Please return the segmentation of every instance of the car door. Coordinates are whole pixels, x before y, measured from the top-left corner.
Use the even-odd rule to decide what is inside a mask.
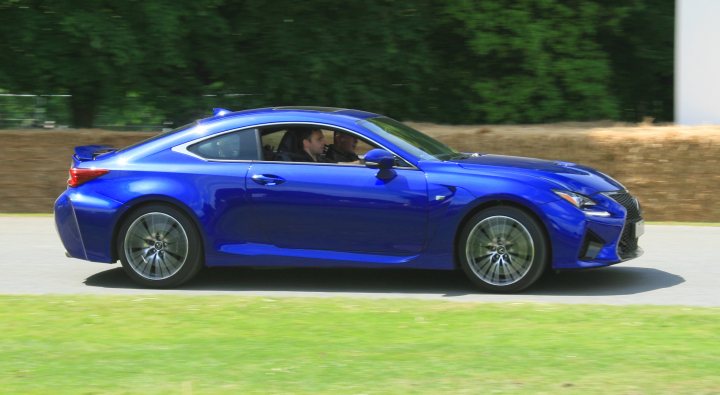
[[[396,177],[386,182],[376,177],[378,170],[359,165],[275,162],[257,162],[252,165],[247,175],[247,194],[252,212],[271,243],[280,248],[336,251],[403,256],[415,255],[422,250],[425,242],[427,223],[427,183],[423,172],[413,168],[395,168]]]
[[[254,242],[260,243],[267,242],[264,233],[260,232],[251,221],[252,213],[247,205],[246,180],[247,172],[254,161],[261,159],[258,129],[254,128],[229,130],[195,140],[173,148],[174,151],[200,159],[203,162],[192,161],[192,168],[188,169],[185,181],[193,185],[198,197],[193,202],[201,207],[202,213],[201,221],[206,235],[206,253],[213,264],[234,262],[218,252],[225,252],[225,247],[243,243]]]

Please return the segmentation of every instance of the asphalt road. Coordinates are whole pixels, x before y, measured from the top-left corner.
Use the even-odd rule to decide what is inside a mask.
[[[720,306],[720,264],[715,248],[720,247],[720,227],[646,225],[646,234],[639,241],[646,254],[637,259],[606,268],[583,271],[564,272],[548,275],[522,294],[506,295],[487,294],[474,290],[460,272],[403,270],[317,269],[254,269],[242,268],[205,270],[191,283],[175,290],[152,290],[139,288],[127,278],[119,264],[101,264],[66,258],[51,217],[22,217],[0,216],[0,294],[173,294],[196,295],[221,294],[274,296],[404,298],[489,302],[507,301],[520,302],[581,303],[622,305],[627,304],[709,306]]]

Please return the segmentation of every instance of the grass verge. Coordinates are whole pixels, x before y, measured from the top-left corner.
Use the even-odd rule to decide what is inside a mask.
[[[715,393],[720,390],[720,350],[717,346],[717,335],[720,331],[720,310],[707,308],[626,307],[529,304],[485,304],[406,300],[305,299],[301,298],[276,299],[227,296],[190,297],[174,296],[0,296],[0,387],[6,393],[231,393],[369,393],[605,393]]]

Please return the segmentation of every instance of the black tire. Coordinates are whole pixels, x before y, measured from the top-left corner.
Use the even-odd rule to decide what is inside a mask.
[[[188,281],[196,275],[203,266],[203,258],[202,243],[199,233],[191,220],[179,210],[168,205],[154,204],[139,208],[127,217],[121,226],[117,235],[116,246],[124,270],[134,281],[146,287],[159,288],[176,287]]]
[[[461,268],[472,282],[482,290],[500,293],[509,293],[522,291],[537,281],[545,270],[548,260],[547,239],[541,225],[530,215],[518,208],[507,206],[497,206],[480,211],[471,218],[462,230],[457,245],[458,256]]]

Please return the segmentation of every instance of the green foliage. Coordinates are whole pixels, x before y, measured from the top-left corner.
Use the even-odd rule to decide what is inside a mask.
[[[606,19],[606,14],[618,14],[622,9],[610,11],[599,2],[586,0],[570,3],[551,0],[538,0],[485,2],[461,1],[448,3],[446,25],[454,28],[464,45],[460,50],[468,53],[465,68],[469,71],[466,83],[471,89],[467,109],[482,116],[470,121],[505,122],[539,122],[559,120],[579,120],[616,118],[618,114],[616,99],[609,91],[608,81],[612,71],[608,57],[597,41],[600,30],[613,21]]]
[[[639,118],[646,114],[665,120],[672,118],[672,36],[674,19],[672,2],[579,0],[573,3],[561,0],[482,1],[382,0],[373,2],[321,0],[311,2],[244,0],[156,0],[152,1],[8,0],[0,1],[0,87],[11,92],[43,94],[73,94],[67,105],[75,126],[90,126],[94,123],[154,122],[161,119],[180,124],[209,113],[210,107],[220,106],[238,109],[270,105],[320,105],[358,108],[384,113],[398,118],[449,123],[493,122],[500,123]]]
[[[663,121],[672,120],[673,115],[674,95],[673,91],[674,79],[673,70],[675,32],[674,27],[674,1],[636,1],[628,9],[629,15],[621,21],[618,27],[621,34],[607,34],[600,40],[611,59],[613,74],[609,82],[609,87],[616,97],[623,110],[622,119],[638,120],[647,115]]]

